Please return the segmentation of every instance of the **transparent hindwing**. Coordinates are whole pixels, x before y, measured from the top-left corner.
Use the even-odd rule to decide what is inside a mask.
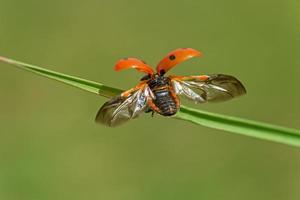
[[[136,90],[132,92],[126,97],[121,95],[115,97],[110,100],[103,105],[98,112],[95,121],[103,124],[109,126],[117,126],[122,124],[128,121],[128,120],[136,118],[148,108],[148,103],[147,105],[148,98],[153,98],[153,94],[147,84],[144,84],[143,86]]]
[[[170,77],[175,93],[179,95],[183,95],[189,99],[197,103],[212,102],[217,102],[229,100],[235,97],[240,96],[246,93],[245,87],[243,86],[241,82],[234,77],[229,75],[217,74],[213,74],[211,75],[196,76],[184,77]]]

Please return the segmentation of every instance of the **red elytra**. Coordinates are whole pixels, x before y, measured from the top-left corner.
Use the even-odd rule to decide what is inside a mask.
[[[156,68],[156,73],[160,75],[165,73],[175,66],[176,65],[191,58],[197,57],[202,55],[202,52],[196,50],[191,48],[180,48],[171,52],[164,57],[158,64]],[[124,69],[134,68],[135,69],[141,72],[143,72],[151,75],[155,74],[154,70],[148,65],[144,62],[136,58],[123,58],[117,62],[114,68],[117,71]]]

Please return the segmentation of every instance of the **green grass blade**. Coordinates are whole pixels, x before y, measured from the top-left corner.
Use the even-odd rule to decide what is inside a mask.
[[[86,80],[78,77],[72,76],[57,72],[53,71],[40,67],[10,59],[3,57],[0,56],[0,62],[4,62],[25,70],[41,75],[45,77],[59,81],[64,83],[84,90],[93,93],[98,94],[105,97],[111,97],[121,93],[122,91],[118,89],[111,87],[107,86],[103,84],[92,81]]]
[[[294,146],[300,147],[300,132],[297,130],[282,127],[254,121],[208,112],[190,108],[182,105],[179,113],[174,118],[187,121],[208,127],[226,131],[239,134],[257,138],[289,145]],[[122,90],[104,85],[104,84],[99,83],[68,75],[45,69],[44,68],[28,64],[10,59],[2,57],[0,57],[0,62],[4,62],[25,70],[47,77],[84,90],[92,93],[100,95],[106,97],[111,97],[121,93]]]
[[[257,138],[285,144],[300,147],[300,131],[283,127],[255,121],[229,116],[208,112],[186,107],[187,106],[181,106],[181,110],[176,116],[177,119],[185,120],[193,123],[202,125],[208,127],[217,129],[248,136]]]

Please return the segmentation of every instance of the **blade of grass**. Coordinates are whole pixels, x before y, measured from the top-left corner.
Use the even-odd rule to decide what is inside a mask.
[[[43,76],[52,79],[56,80],[61,82],[81,89],[95,94],[99,94],[101,96],[110,98],[111,97],[121,93],[123,91],[122,90],[107,86],[103,84],[88,80],[73,76],[68,75],[50,70],[40,67],[25,63],[0,56],[0,62],[4,62],[12,65],[21,69],[23,69]]]
[[[181,106],[180,112],[176,116],[177,120],[178,119],[189,121],[193,123],[202,125],[208,127],[217,129],[248,136],[266,140],[285,144],[300,147],[300,131],[298,130],[283,127],[255,121],[229,116],[203,111],[191,108],[185,106]]]
[[[265,123],[248,120],[235,117],[229,116],[213,113],[208,112],[190,108],[182,105],[179,113],[174,117],[178,119],[187,121],[208,127],[226,131],[239,134],[257,138],[270,141],[276,142],[288,145],[300,147],[300,131],[283,127],[273,125]],[[121,93],[122,90],[99,83],[72,76],[49,70],[36,66],[3,57],[0,57],[0,62],[4,62],[25,70],[50,78],[95,94],[97,94],[108,98],[116,95]]]

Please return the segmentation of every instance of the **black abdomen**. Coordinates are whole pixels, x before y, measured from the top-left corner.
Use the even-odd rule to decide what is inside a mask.
[[[177,107],[175,102],[168,89],[167,88],[163,88],[165,89],[157,90],[153,91],[155,96],[156,96],[156,99],[154,100],[154,104],[159,108],[160,112],[160,114],[166,116],[170,116],[176,114],[177,110]]]
[[[154,109],[160,114],[166,116],[170,116],[176,114],[177,110],[177,108],[175,100],[170,93],[169,88],[170,83],[170,79],[166,77],[160,76],[156,76],[154,79],[150,79],[147,83],[154,94],[156,98],[152,100],[154,101],[153,102],[158,109]]]

